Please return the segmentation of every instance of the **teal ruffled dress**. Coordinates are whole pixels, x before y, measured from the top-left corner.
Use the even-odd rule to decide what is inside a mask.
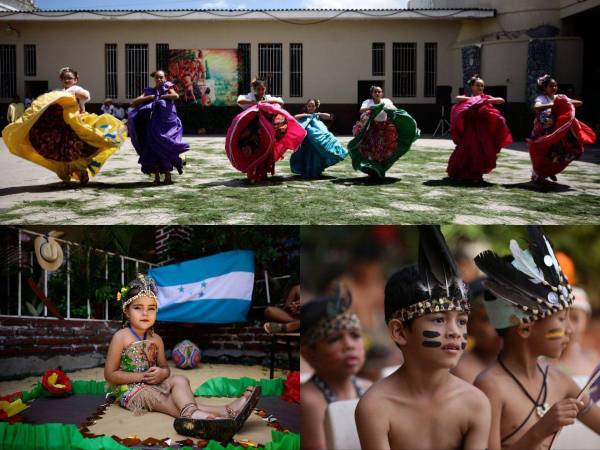
[[[307,135],[298,150],[292,154],[290,161],[291,172],[305,178],[314,178],[319,177],[326,168],[331,166],[346,158],[349,152],[339,142],[326,126],[319,118],[317,114],[313,114],[297,121],[306,129]]]

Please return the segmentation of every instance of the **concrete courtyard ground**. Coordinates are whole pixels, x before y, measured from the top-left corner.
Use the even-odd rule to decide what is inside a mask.
[[[558,188],[551,191],[540,191],[529,184],[530,162],[525,143],[517,143],[500,153],[496,170],[486,177],[488,185],[484,187],[466,187],[451,185],[444,179],[447,160],[454,146],[449,139],[422,138],[414,143],[412,149],[393,166],[382,182],[370,183],[362,173],[353,171],[350,158],[331,168],[319,180],[303,180],[293,175],[289,168],[289,154],[276,165],[276,176],[259,185],[248,184],[244,175],[232,168],[224,152],[224,137],[186,137],[191,146],[184,175],[174,174],[175,185],[153,187],[151,178],[140,173],[135,152],[129,141],[108,161],[101,172],[84,188],[64,188],[54,173],[10,154],[2,141],[0,145],[0,221],[4,224],[179,224],[202,223],[229,224],[362,224],[375,223],[404,224],[427,223],[493,224],[567,224],[596,223],[600,213],[600,148],[588,148],[584,160],[574,162],[560,175]],[[351,137],[342,137],[344,146]]]

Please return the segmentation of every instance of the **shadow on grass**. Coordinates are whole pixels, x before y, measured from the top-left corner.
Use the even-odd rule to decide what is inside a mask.
[[[320,181],[335,180],[336,178],[335,176],[329,175],[318,175],[320,176],[306,178],[299,175],[293,175],[292,178],[295,181],[304,181],[308,182],[313,181]]]
[[[0,197],[10,195],[25,193],[42,193],[60,191],[78,189],[81,187],[78,184],[66,185],[61,182],[54,183],[46,184],[42,185],[38,185],[18,186],[0,189]]]
[[[119,189],[133,189],[137,188],[158,187],[166,187],[172,185],[166,185],[162,184],[158,185],[154,185],[152,181],[131,181],[129,182],[120,182],[112,183],[98,182],[90,183],[89,186],[95,188],[102,190]]]
[[[387,185],[396,183],[402,179],[394,177],[386,177],[382,178],[370,177],[358,176],[360,177],[342,178],[338,178],[331,180],[331,183],[337,184],[348,185],[361,185],[370,186]]]
[[[575,191],[571,186],[563,184],[556,183],[545,185],[541,185],[531,182],[520,182],[522,183],[506,184],[501,185],[507,189],[520,189],[543,193],[556,192],[562,192]]]
[[[474,182],[461,181],[455,180],[449,177],[445,177],[445,178],[433,180],[428,180],[422,183],[423,185],[428,186],[436,187],[443,186],[462,187],[467,188],[489,188],[497,185],[484,180],[483,181],[474,183]]]
[[[222,181],[215,181],[197,185],[204,188],[215,187],[228,187],[251,188],[257,188],[281,185],[290,181],[299,181],[295,176],[274,176],[257,183],[252,183],[246,178],[239,178]]]

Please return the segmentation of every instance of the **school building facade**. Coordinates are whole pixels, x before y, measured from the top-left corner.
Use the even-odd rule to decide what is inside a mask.
[[[0,102],[7,104],[14,95],[31,96],[59,87],[58,70],[68,65],[79,70],[82,86],[91,91],[93,108],[109,97],[126,104],[152,82],[149,73],[162,65],[169,49],[222,48],[239,49],[240,92],[248,92],[250,80],[257,75],[267,78],[272,94],[282,96],[291,112],[297,112],[308,98],[319,97],[323,111],[335,113],[334,131],[347,134],[357,117],[358,104],[367,97],[370,84],[383,85],[386,97],[413,115],[424,132],[432,132],[441,115],[441,105],[460,92],[471,75],[478,72],[484,79],[489,93],[506,97],[508,104],[503,108],[512,128],[529,128],[529,99],[534,91],[533,81],[542,72],[552,73],[561,85],[584,97],[586,104],[600,98],[593,76],[600,73],[598,58],[592,57],[590,24],[600,16],[600,0],[480,0],[412,0],[404,10],[216,10],[110,11],[0,11]],[[204,111],[202,117],[215,116],[226,122],[237,110],[233,106],[224,112]],[[585,108],[585,115],[597,122],[599,113],[590,106]],[[208,126],[209,131],[222,132],[227,126]]]

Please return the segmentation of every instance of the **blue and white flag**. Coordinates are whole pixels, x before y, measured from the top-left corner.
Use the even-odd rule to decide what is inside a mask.
[[[251,303],[254,281],[254,255],[253,251],[235,250],[184,262],[151,269],[148,274],[155,280],[158,290],[159,306],[157,320],[175,322],[212,323],[229,323],[245,321]]]

